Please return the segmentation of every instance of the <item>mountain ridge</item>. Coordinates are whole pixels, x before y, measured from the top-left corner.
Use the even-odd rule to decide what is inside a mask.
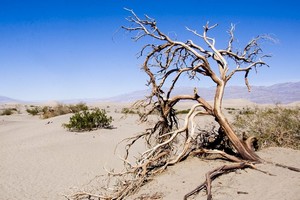
[[[269,86],[252,86],[249,93],[246,86],[229,86],[225,88],[224,99],[246,99],[252,102],[264,104],[265,103],[281,103],[286,104],[294,102],[300,101],[300,82],[292,82],[280,83]],[[136,91],[130,93],[119,95],[113,97],[102,99],[103,101],[126,102],[130,102],[145,98],[150,92],[149,88],[148,90],[144,90]],[[201,87],[198,88],[198,94],[202,97],[209,101],[213,100],[215,92],[215,87],[209,87],[207,88]],[[173,96],[180,94],[192,94],[195,87],[179,87],[174,89]]]
[[[280,83],[269,86],[252,86],[250,93],[246,87],[247,86],[226,86],[223,100],[232,99],[245,99],[255,103],[263,104],[272,103],[281,103],[286,104],[295,102],[300,101],[300,81],[296,82],[290,82]],[[58,102],[68,103],[87,102],[132,102],[143,99],[150,94],[151,90],[149,88],[144,90],[139,90],[114,96],[107,98],[80,99],[58,100]],[[198,87],[198,94],[202,97],[209,101],[213,100],[214,95],[215,91],[215,87]],[[172,97],[179,94],[193,94],[194,87],[179,87],[174,89]],[[15,99],[4,96],[0,96],[0,103],[24,103],[25,101]]]

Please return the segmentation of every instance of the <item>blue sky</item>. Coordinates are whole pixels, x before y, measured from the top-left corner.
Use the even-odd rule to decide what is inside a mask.
[[[137,54],[144,44],[143,42],[134,42],[130,39],[132,35],[119,28],[123,25],[129,25],[125,18],[130,14],[122,8],[126,7],[133,9],[139,16],[146,14],[156,19],[162,30],[185,41],[193,37],[195,44],[198,40],[185,30],[185,26],[202,31],[202,26],[208,21],[219,24],[218,28],[212,32],[212,36],[216,38],[217,46],[222,49],[228,38],[227,31],[232,23],[236,24],[236,39],[240,47],[258,34],[271,34],[278,42],[262,44],[266,52],[273,55],[267,61],[271,68],[260,68],[258,74],[252,73],[249,81],[254,85],[269,85],[282,82],[299,81],[300,66],[298,61],[300,41],[300,22],[299,3],[295,1],[258,1],[254,0],[243,3],[236,1],[167,0],[163,1],[155,0],[48,0],[39,1],[27,0],[0,0],[0,95],[23,100],[57,100],[81,98],[104,98],[146,88],[145,84],[147,77],[140,69],[143,59],[137,59]],[[243,85],[242,77],[231,80],[233,85]],[[205,81],[199,81],[198,86],[203,87],[212,85]],[[183,86],[188,86],[189,82],[182,82]]]

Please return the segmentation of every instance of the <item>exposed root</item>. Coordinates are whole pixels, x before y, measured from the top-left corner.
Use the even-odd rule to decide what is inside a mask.
[[[247,167],[253,167],[245,162],[239,162],[241,163],[237,163],[230,165],[225,165],[217,168],[207,173],[206,174],[206,180],[200,185],[190,192],[184,196],[184,200],[186,200],[191,196],[196,194],[205,188],[206,190],[207,196],[207,200],[211,200],[212,199],[211,186],[212,181],[219,176],[226,173],[234,171],[238,169],[243,169]]]
[[[198,149],[191,153],[193,155],[202,154],[206,153],[207,154],[218,154],[231,161],[236,162],[243,162],[243,160],[235,156],[231,155],[228,154],[223,151],[217,150],[212,150],[202,149]]]
[[[257,149],[254,147],[256,146],[257,142],[257,138],[253,136],[252,136],[248,138],[244,138],[245,135],[243,135],[243,138],[245,143],[248,148],[253,150],[253,151]],[[254,145],[255,144],[255,146]]]
[[[241,162],[236,163],[229,165],[224,165],[206,173],[205,180],[202,184],[196,187],[195,189],[188,193],[184,196],[184,200],[188,200],[189,197],[198,194],[201,190],[206,189],[207,199],[207,200],[211,200],[212,199],[211,184],[213,180],[221,175],[235,171],[239,169],[251,168],[258,171],[271,176],[275,176],[275,175],[263,170],[257,169],[254,163],[244,161],[240,160]],[[266,163],[273,164],[276,166],[285,168],[289,169],[293,171],[300,172],[300,168],[290,167],[288,166],[270,162],[264,162]],[[219,154],[227,158],[230,158],[230,160],[235,160],[237,159],[232,159],[232,157],[228,157],[222,153]],[[217,153],[217,151],[213,152],[214,151],[207,151],[207,153]]]
[[[273,174],[259,169],[253,164],[258,163],[266,163],[276,165],[274,166],[285,168],[296,172],[300,172],[300,168],[292,167],[272,162],[266,161],[262,159],[256,162],[249,162],[228,154],[224,152],[219,150],[214,150],[200,149],[191,153],[192,155],[203,154],[203,153],[210,154],[218,154],[227,159],[236,163],[230,165],[226,165],[216,168],[210,172],[206,173],[206,180],[200,185],[190,192],[188,193],[184,196],[184,200],[187,200],[190,196],[195,195],[201,191],[201,190],[206,189],[207,196],[207,200],[211,200],[212,199],[211,186],[212,181],[219,176],[239,169],[251,168],[258,171],[271,176],[276,176]]]

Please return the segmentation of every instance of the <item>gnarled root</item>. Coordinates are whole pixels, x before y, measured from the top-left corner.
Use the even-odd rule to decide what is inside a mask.
[[[266,163],[276,165],[274,166],[285,168],[293,171],[300,172],[300,168],[292,167],[272,162],[266,161],[262,159],[257,160],[256,162],[252,162],[246,161],[232,155],[230,155],[224,152],[219,150],[214,150],[201,149],[194,151],[190,154],[192,155],[203,154],[218,154],[227,159],[236,163],[229,165],[224,165],[206,173],[206,180],[200,185],[190,192],[188,193],[184,196],[184,200],[187,200],[190,196],[195,195],[201,191],[201,190],[206,189],[207,196],[207,200],[211,200],[212,199],[211,186],[212,181],[219,176],[239,169],[251,168],[258,171],[271,176],[275,176],[274,175],[266,171],[261,170],[256,168],[255,163]],[[251,145],[249,141],[253,141],[253,137],[247,141],[250,148],[250,144]]]
[[[222,174],[234,171],[238,169],[243,169],[249,167],[250,167],[254,166],[245,162],[239,162],[241,163],[237,163],[230,165],[225,165],[217,168],[211,171],[206,174],[206,179],[203,183],[193,190],[184,196],[184,200],[186,200],[191,196],[196,194],[205,188],[206,190],[207,196],[207,200],[211,200],[212,199],[211,188],[211,184],[214,179]]]

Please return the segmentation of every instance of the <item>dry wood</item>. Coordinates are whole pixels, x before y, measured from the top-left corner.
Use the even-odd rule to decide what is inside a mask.
[[[233,170],[242,169],[246,167],[250,167],[251,166],[244,162],[239,162],[241,163],[237,163],[229,165],[224,165],[213,170],[207,173],[206,174],[206,180],[200,185],[190,192],[184,196],[184,200],[185,200],[189,199],[187,198],[199,192],[203,189],[206,188],[207,196],[207,200],[211,200],[212,199],[211,188],[211,184],[214,179],[223,174],[226,173],[233,171]]]
[[[110,178],[116,178],[118,183],[112,192],[98,197],[100,198],[123,199],[134,193],[144,184],[149,181],[156,175],[163,171],[170,165],[176,164],[192,154],[218,154],[235,163],[217,168],[207,173],[205,182],[184,197],[186,199],[206,187],[207,199],[212,199],[211,182],[218,176],[238,169],[251,168],[256,169],[254,164],[265,162],[254,151],[252,143],[255,139],[251,137],[244,140],[237,135],[222,112],[222,101],[226,85],[235,74],[245,73],[245,84],[250,92],[248,76],[252,69],[263,66],[268,66],[262,59],[267,56],[263,54],[260,45],[260,40],[269,38],[263,36],[259,36],[253,39],[240,51],[234,49],[234,35],[235,25],[230,26],[228,46],[223,49],[217,49],[215,39],[209,36],[209,31],[217,27],[217,24],[210,26],[208,22],[203,28],[202,34],[189,28],[186,29],[205,42],[208,48],[201,47],[190,40],[183,42],[172,39],[169,35],[164,33],[159,29],[155,20],[146,15],[142,20],[132,10],[127,9],[131,15],[126,19],[132,24],[121,28],[136,34],[132,40],[137,41],[145,37],[152,38],[153,44],[146,44],[142,49],[139,56],[144,56],[142,68],[149,78],[147,85],[152,89],[150,94],[146,99],[135,104],[138,109],[142,109],[145,113],[141,115],[141,121],[146,121],[149,115],[156,113],[160,118],[154,126],[143,133],[127,139],[126,154],[123,160],[126,171],[121,173],[109,172]],[[207,102],[196,89],[185,94],[174,95],[174,90],[179,80],[184,78],[197,79],[202,76],[208,77],[216,86],[213,104]],[[219,125],[220,142],[209,149],[205,148],[197,141],[197,137],[202,134],[197,129],[196,119],[204,115],[212,116]],[[149,148],[138,157],[135,164],[131,164],[128,160],[129,151],[135,142],[144,138]],[[187,100],[195,102],[185,117],[183,125],[179,128],[178,119],[174,108],[177,103]],[[225,152],[225,148],[219,145],[227,139],[231,142],[230,153]],[[229,63],[235,63],[237,66],[229,66]],[[296,168],[288,168],[297,172]],[[80,193],[86,197],[87,193]],[[75,196],[79,199],[80,195]]]

